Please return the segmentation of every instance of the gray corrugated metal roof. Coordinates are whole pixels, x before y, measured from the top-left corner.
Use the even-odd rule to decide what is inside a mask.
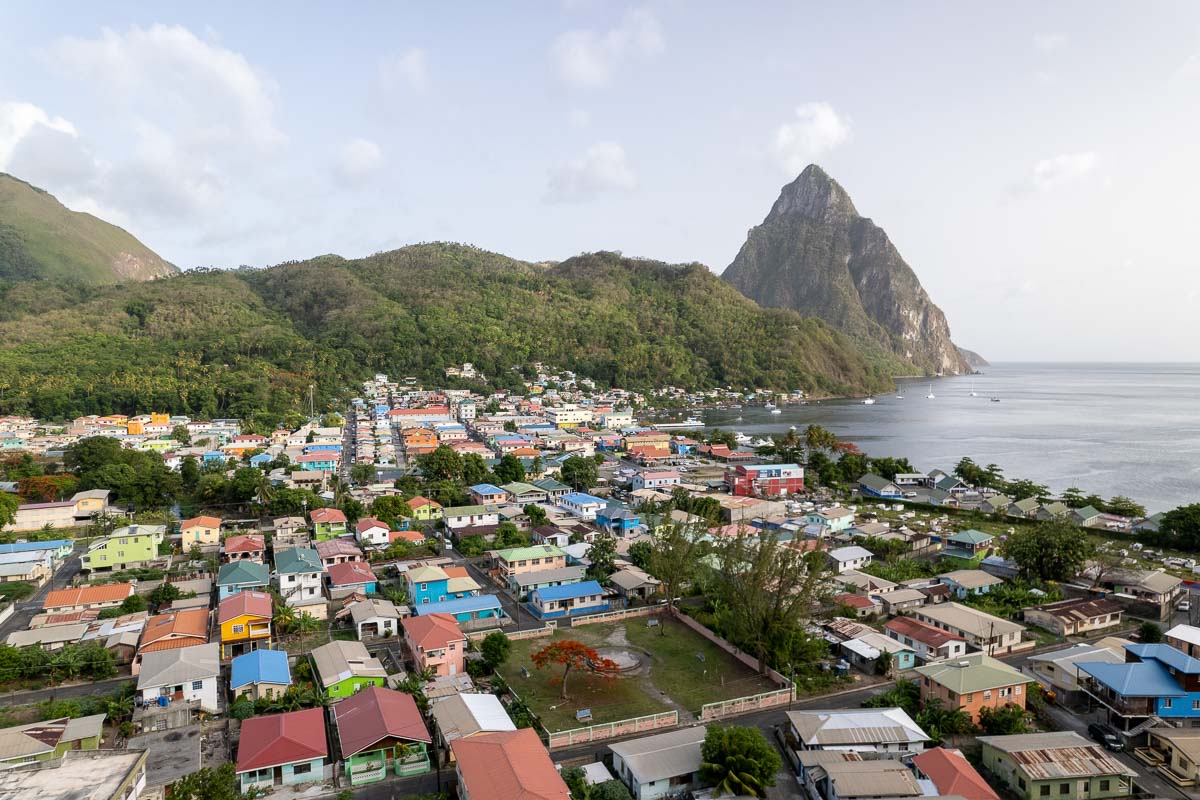
[[[699,769],[701,761],[700,749],[707,732],[706,726],[697,726],[646,737],[609,746],[613,753],[621,757],[640,784],[692,773]]]

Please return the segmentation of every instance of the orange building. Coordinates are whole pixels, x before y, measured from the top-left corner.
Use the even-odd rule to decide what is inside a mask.
[[[917,668],[921,700],[922,704],[934,698],[941,699],[944,708],[963,710],[970,714],[972,721],[978,722],[981,709],[986,708],[998,709],[1008,705],[1015,705],[1025,709],[1026,701],[1026,685],[1030,679],[1020,672],[1004,663],[982,653],[974,653]]]

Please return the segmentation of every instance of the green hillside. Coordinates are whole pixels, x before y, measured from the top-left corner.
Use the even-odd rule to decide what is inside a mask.
[[[0,321],[0,411],[55,417],[157,408],[208,416],[248,416],[304,408],[310,382],[326,399],[351,390],[355,383],[377,370],[441,384],[444,366],[471,360],[500,386],[514,386],[520,378],[513,370],[539,360],[573,370],[609,385],[642,389],[660,385],[798,388],[822,394],[863,392],[885,388],[903,367],[893,359],[868,353],[825,323],[786,310],[763,310],[699,264],[674,266],[598,252],[551,266],[533,265],[467,246],[429,243],[353,261],[331,256],[254,271],[186,273],[165,280],[97,290],[79,302]]]
[[[176,269],[124,230],[88,214],[69,210],[50,194],[10,175],[0,173],[0,281],[16,281],[42,279],[91,285],[111,284],[126,281],[141,281],[177,273]]]

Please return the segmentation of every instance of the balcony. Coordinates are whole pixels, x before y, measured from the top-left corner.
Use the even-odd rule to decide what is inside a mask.
[[[1148,717],[1155,714],[1156,698],[1142,697],[1128,698],[1117,694],[1090,676],[1082,681],[1082,687],[1086,694],[1119,716],[1126,717]]]

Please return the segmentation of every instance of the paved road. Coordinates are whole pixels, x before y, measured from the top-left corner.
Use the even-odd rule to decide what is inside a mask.
[[[94,695],[109,694],[116,691],[122,684],[133,680],[129,675],[96,682],[53,687],[47,689],[12,692],[0,696],[0,706],[21,705],[30,704],[52,699],[68,699]]]
[[[42,610],[46,597],[50,591],[69,587],[72,579],[81,570],[81,561],[78,555],[73,554],[61,564],[49,581],[23,602],[17,604],[14,614],[0,625],[0,640],[6,639],[9,634],[15,631],[26,630],[33,617]]]

